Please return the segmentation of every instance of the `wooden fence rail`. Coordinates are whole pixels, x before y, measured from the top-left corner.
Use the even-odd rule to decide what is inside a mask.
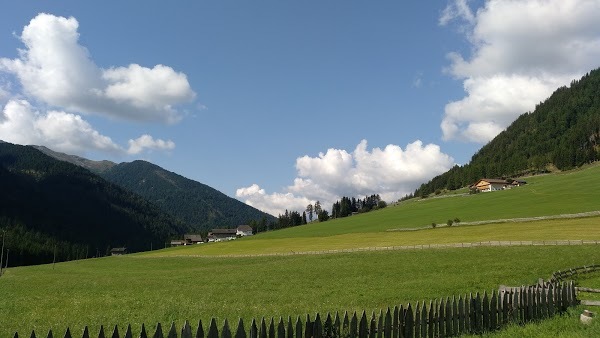
[[[144,338],[271,338],[407,338],[434,337],[452,337],[467,333],[478,333],[496,330],[509,323],[521,324],[550,317],[563,312],[569,307],[578,303],[573,282],[514,288],[509,291],[502,291],[449,298],[401,306],[368,315],[365,311],[360,315],[346,313],[342,316],[328,314],[324,316],[317,314],[313,319],[309,315],[304,319],[299,317],[293,321],[292,317],[257,321],[253,319],[248,327],[240,318],[237,324],[230,324],[226,319],[220,329],[214,317],[210,322],[206,330],[200,320],[194,329],[187,320],[179,330],[173,322],[167,330],[159,323],[151,336],[143,324],[137,337]],[[99,332],[97,338],[134,338],[130,324],[122,334],[116,325],[108,336],[102,326]],[[67,328],[64,338],[82,337],[87,338],[92,337],[87,326],[81,334],[75,335]],[[49,338],[55,337],[51,331],[45,336]],[[36,333],[32,332],[29,338],[36,338]],[[13,337],[18,338],[18,332]]]
[[[573,268],[563,271],[558,271],[553,273],[549,281],[551,283],[562,282],[574,276],[581,274],[590,273],[600,271],[600,265],[592,265],[588,266],[585,266]]]

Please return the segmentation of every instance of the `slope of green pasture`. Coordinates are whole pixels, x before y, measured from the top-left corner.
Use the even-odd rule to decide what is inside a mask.
[[[549,337],[558,338],[581,338],[600,337],[600,321],[596,319],[590,324],[582,324],[580,321],[580,314],[586,309],[590,309],[589,307],[582,306],[578,306],[569,309],[565,314],[541,321],[527,324],[522,326],[518,325],[511,325],[504,329],[491,333],[487,333],[479,335],[468,335],[463,337],[492,338],[512,338],[516,337],[523,338],[545,338]],[[593,312],[598,310],[592,309]]]
[[[573,278],[576,286],[594,289],[600,289],[600,270],[592,273],[587,273],[576,275]],[[600,301],[600,293],[590,292],[579,292],[578,294],[580,299],[589,300]]]
[[[561,173],[524,178],[529,184],[509,190],[442,198],[413,199],[381,210],[349,217],[260,234],[260,238],[319,237],[351,233],[375,232],[398,228],[411,228],[427,226],[433,222],[444,225],[448,219],[458,218],[462,221],[471,221],[552,215],[600,210],[600,165],[595,164],[582,169]]]
[[[508,223],[430,228],[414,231],[402,231],[342,234],[333,236],[316,237],[265,238],[259,235],[252,238],[245,238],[233,241],[172,248],[164,250],[141,253],[139,255],[148,256],[223,255],[249,255],[294,253],[315,251],[338,250],[348,250],[360,248],[373,248],[380,247],[479,242],[496,241],[542,241],[565,240],[600,240],[600,217],[588,217],[590,218],[562,219],[530,222]]]
[[[408,302],[494,289],[500,284],[515,285],[534,283],[538,277],[549,277],[552,271],[600,262],[600,251],[596,245],[578,246],[532,247],[491,247],[354,253],[306,256],[246,258],[146,258],[139,256],[108,257],[41,266],[10,268],[0,279],[0,337],[12,337],[15,331],[28,336],[32,329],[45,336],[49,328],[61,337],[67,325],[78,335],[86,324],[96,332],[100,324],[110,327],[117,324],[122,331],[128,322],[138,331],[142,322],[150,326],[157,322],[168,323],[175,320],[180,327],[185,319],[194,321],[218,317],[220,324],[225,317],[234,322],[241,316],[248,322],[253,316],[282,317],[337,311],[371,311]]]

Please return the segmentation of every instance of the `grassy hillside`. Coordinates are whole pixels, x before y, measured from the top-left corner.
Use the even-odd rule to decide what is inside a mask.
[[[463,222],[503,218],[550,215],[598,210],[600,166],[596,165],[572,172],[528,178],[529,185],[512,190],[468,196],[415,200],[371,213],[263,234],[226,243],[205,244],[129,255],[30,267],[11,268],[0,280],[0,336],[10,336],[17,330],[28,335],[31,328],[43,333],[50,328],[60,333],[68,326],[78,333],[86,324],[97,330],[100,324],[107,326],[118,324],[121,330],[130,322],[138,331],[142,322],[148,325],[175,321],[180,325],[186,320],[207,320],[215,315],[219,320],[268,316],[304,316],[308,313],[335,311],[371,311],[399,304],[498,288],[499,284],[516,285],[533,283],[557,270],[600,262],[600,251],[598,245],[554,246],[533,246],[420,249],[274,257],[209,257],[212,255],[245,254],[424,244],[517,240],[530,241],[576,239],[600,240],[600,217],[436,228],[413,231],[385,231],[389,229],[424,227],[434,222],[444,223],[449,218],[459,217]]]
[[[171,248],[165,250],[143,253],[144,256],[158,257],[179,256],[211,256],[234,255],[258,255],[308,253],[315,251],[345,250],[387,248],[398,250],[405,246],[468,243],[507,241],[526,241],[547,242],[566,240],[600,240],[600,229],[597,225],[600,221],[600,217],[532,222],[524,222],[438,228],[415,231],[403,231],[341,234],[335,236],[309,237],[268,238],[261,236],[257,236],[253,239],[247,238],[229,242]]]
[[[600,239],[597,226],[598,218],[589,218],[569,220],[557,220],[534,223],[511,223],[496,225],[442,228],[415,231],[387,231],[393,229],[406,229],[430,227],[432,222],[444,225],[448,219],[458,218],[463,222],[577,213],[600,210],[598,203],[600,196],[600,164],[593,164],[580,169],[556,174],[526,177],[527,185],[510,190],[442,198],[415,199],[373,212],[261,234],[232,242],[174,249],[160,254],[196,255],[254,254],[355,248],[360,247],[408,245],[435,243],[450,243],[467,241],[528,240]]]

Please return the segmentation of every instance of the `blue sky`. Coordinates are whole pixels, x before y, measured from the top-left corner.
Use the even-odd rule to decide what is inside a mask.
[[[453,0],[449,1],[288,1],[147,2],[143,3],[108,1],[96,4],[81,1],[19,2],[4,3],[0,11],[0,139],[19,144],[42,144],[59,151],[118,162],[144,159],[215,188],[274,215],[286,209],[299,209],[319,199],[326,207],[338,197],[379,193],[391,202],[456,163],[467,163],[472,154],[522,113],[530,110],[556,88],[598,66],[600,53],[599,1],[481,1]]]

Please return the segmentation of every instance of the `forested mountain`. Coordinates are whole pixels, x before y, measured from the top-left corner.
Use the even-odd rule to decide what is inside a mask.
[[[140,195],[183,221],[196,231],[207,231],[213,228],[231,228],[243,224],[247,224],[253,220],[258,221],[265,218],[265,222],[275,221],[275,217],[258,210],[226,195],[204,184],[194,181],[145,161],[138,160],[130,163],[122,163],[112,167],[101,174],[106,179]]]
[[[113,167],[116,163],[107,160],[97,161],[91,160],[74,155],[71,155],[54,151],[44,146],[31,145],[36,149],[46,154],[59,160],[69,162],[87,169],[97,174],[101,173]]]
[[[570,86],[557,89],[547,100],[537,105],[534,111],[523,114],[504,131],[473,155],[471,161],[463,166],[456,166],[447,172],[434,178],[416,190],[413,196],[425,196],[439,189],[454,189],[470,185],[481,178],[512,177],[532,173],[546,171],[550,165],[562,170],[569,169],[600,159],[600,69],[596,69],[577,81],[573,81]]]
[[[8,143],[0,143],[0,230],[5,236],[5,248],[10,250],[10,266],[52,262],[55,251],[57,261],[105,255],[108,249],[117,246],[125,246],[131,251],[147,250],[164,246],[165,240],[184,233],[187,229],[183,223],[176,220],[139,196],[105,180],[83,168],[48,156],[30,146],[21,146]]]

